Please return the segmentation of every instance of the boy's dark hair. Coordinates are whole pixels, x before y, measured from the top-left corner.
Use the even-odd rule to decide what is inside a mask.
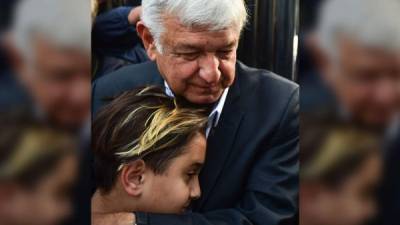
[[[186,102],[177,100],[166,95],[162,89],[157,87],[145,87],[125,92],[111,102],[99,111],[92,125],[92,148],[94,152],[94,171],[97,188],[104,193],[110,192],[115,182],[119,171],[124,164],[140,159],[144,161],[146,165],[157,174],[162,174],[168,167],[172,159],[184,153],[184,147],[196,133],[203,132],[206,125],[207,117],[204,110],[191,107]]]

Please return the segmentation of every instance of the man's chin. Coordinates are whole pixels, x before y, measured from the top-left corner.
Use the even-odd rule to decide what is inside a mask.
[[[222,95],[223,91],[221,91],[214,94],[193,94],[185,96],[186,100],[187,100],[192,103],[195,104],[203,105],[212,104],[216,103],[220,98]]]
[[[381,116],[380,117],[376,116],[374,117],[369,117],[364,119],[363,124],[366,128],[373,129],[371,130],[381,131],[381,132],[385,130],[389,127],[391,120],[389,117]]]
[[[62,130],[76,131],[82,128],[86,121],[86,118],[78,118],[80,119],[74,118],[59,118],[57,121],[53,120],[53,124],[58,128]]]
[[[194,104],[203,105],[213,104],[217,102],[219,99],[219,97],[209,96],[199,96],[197,97],[191,98],[187,98],[188,101]]]

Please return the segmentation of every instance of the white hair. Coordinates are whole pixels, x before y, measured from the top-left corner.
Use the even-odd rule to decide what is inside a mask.
[[[327,0],[325,4],[321,8],[317,33],[321,46],[331,54],[337,54],[336,50],[337,39],[339,35],[352,39],[367,47],[375,47],[391,51],[400,51],[400,0]]]
[[[57,47],[64,48],[70,48],[77,49],[90,54],[91,42],[91,29],[90,4],[90,0],[22,0],[16,9],[13,27],[12,30],[16,47],[21,53],[25,57],[31,58],[34,54],[33,52],[32,41],[37,36],[43,37],[47,41]]]
[[[211,31],[221,30],[233,26],[240,32],[245,24],[247,19],[247,12],[244,0],[185,0],[142,0],[142,14],[141,19],[145,25],[150,31],[154,39],[158,51],[162,53],[162,47],[160,41],[161,36],[164,31],[163,17],[167,16],[174,16],[186,27],[201,26],[205,26]]]

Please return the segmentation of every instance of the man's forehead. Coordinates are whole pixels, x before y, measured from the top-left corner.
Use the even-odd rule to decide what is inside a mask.
[[[240,34],[234,27],[217,30],[211,30],[204,26],[200,26],[186,27],[179,22],[176,18],[164,21],[165,29],[164,38],[167,42],[175,47],[184,48],[202,48],[206,45],[219,45],[223,47],[231,47],[236,45],[238,41]]]
[[[367,64],[392,65],[396,62],[396,58],[400,56],[400,51],[390,50],[378,47],[364,45],[361,43],[350,40],[340,42],[340,50],[342,61],[349,61],[362,63]]]
[[[240,28],[236,26],[233,24],[224,28],[221,28],[217,30],[214,29],[214,24],[184,24],[177,16],[173,16],[165,14],[162,16],[162,20],[163,24],[167,30],[169,29],[173,31],[181,32],[185,31],[196,32],[210,32],[217,31],[230,30],[235,31],[238,33],[240,32]]]
[[[237,46],[239,37],[228,32],[214,31],[216,32],[187,32],[180,34],[176,33],[168,37],[166,35],[166,44],[176,49],[183,50],[196,50],[219,49],[227,49],[232,48]]]
[[[339,47],[340,45],[342,51],[348,53],[360,54],[367,55],[373,55],[382,57],[385,56],[389,56],[392,58],[395,56],[400,54],[400,49],[390,49],[382,46],[363,43],[364,42],[357,41],[351,38],[343,38],[339,39]]]
[[[218,42],[220,43],[214,42],[210,43],[209,41],[199,40],[188,40],[186,41],[180,41],[182,42],[177,41],[174,46],[175,49],[184,50],[201,50],[213,48],[225,49],[229,49],[233,48],[237,45],[237,41],[236,40],[232,40],[224,42]]]

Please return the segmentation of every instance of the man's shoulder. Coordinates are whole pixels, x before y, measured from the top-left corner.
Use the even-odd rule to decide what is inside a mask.
[[[240,104],[241,110],[247,114],[247,129],[243,128],[246,132],[253,130],[259,130],[260,132],[256,134],[260,137],[264,137],[279,128],[284,127],[288,135],[298,135],[299,89],[299,85],[270,71],[248,67],[243,64],[238,64],[236,76],[238,76],[236,81],[241,93],[240,96]]]
[[[146,62],[144,63],[136,64],[123,67],[120,69],[97,79],[95,82],[96,86],[100,86],[105,85],[109,86],[112,85],[129,85],[133,83],[145,83],[150,82],[156,79],[159,75],[158,71],[157,66],[154,62]]]
[[[124,67],[120,69],[95,80],[92,85],[92,111],[95,112],[107,102],[105,99],[109,99],[114,97],[126,91],[131,90],[138,87],[149,85],[162,85],[163,81],[158,71],[157,66],[155,62],[147,62],[145,63],[137,64]]]
[[[240,89],[257,91],[257,95],[264,98],[271,98],[278,99],[287,98],[293,95],[293,93],[297,92],[300,86],[294,82],[265,69],[260,69],[254,68],[247,66],[240,62],[237,62],[237,72],[239,84],[242,88]]]

